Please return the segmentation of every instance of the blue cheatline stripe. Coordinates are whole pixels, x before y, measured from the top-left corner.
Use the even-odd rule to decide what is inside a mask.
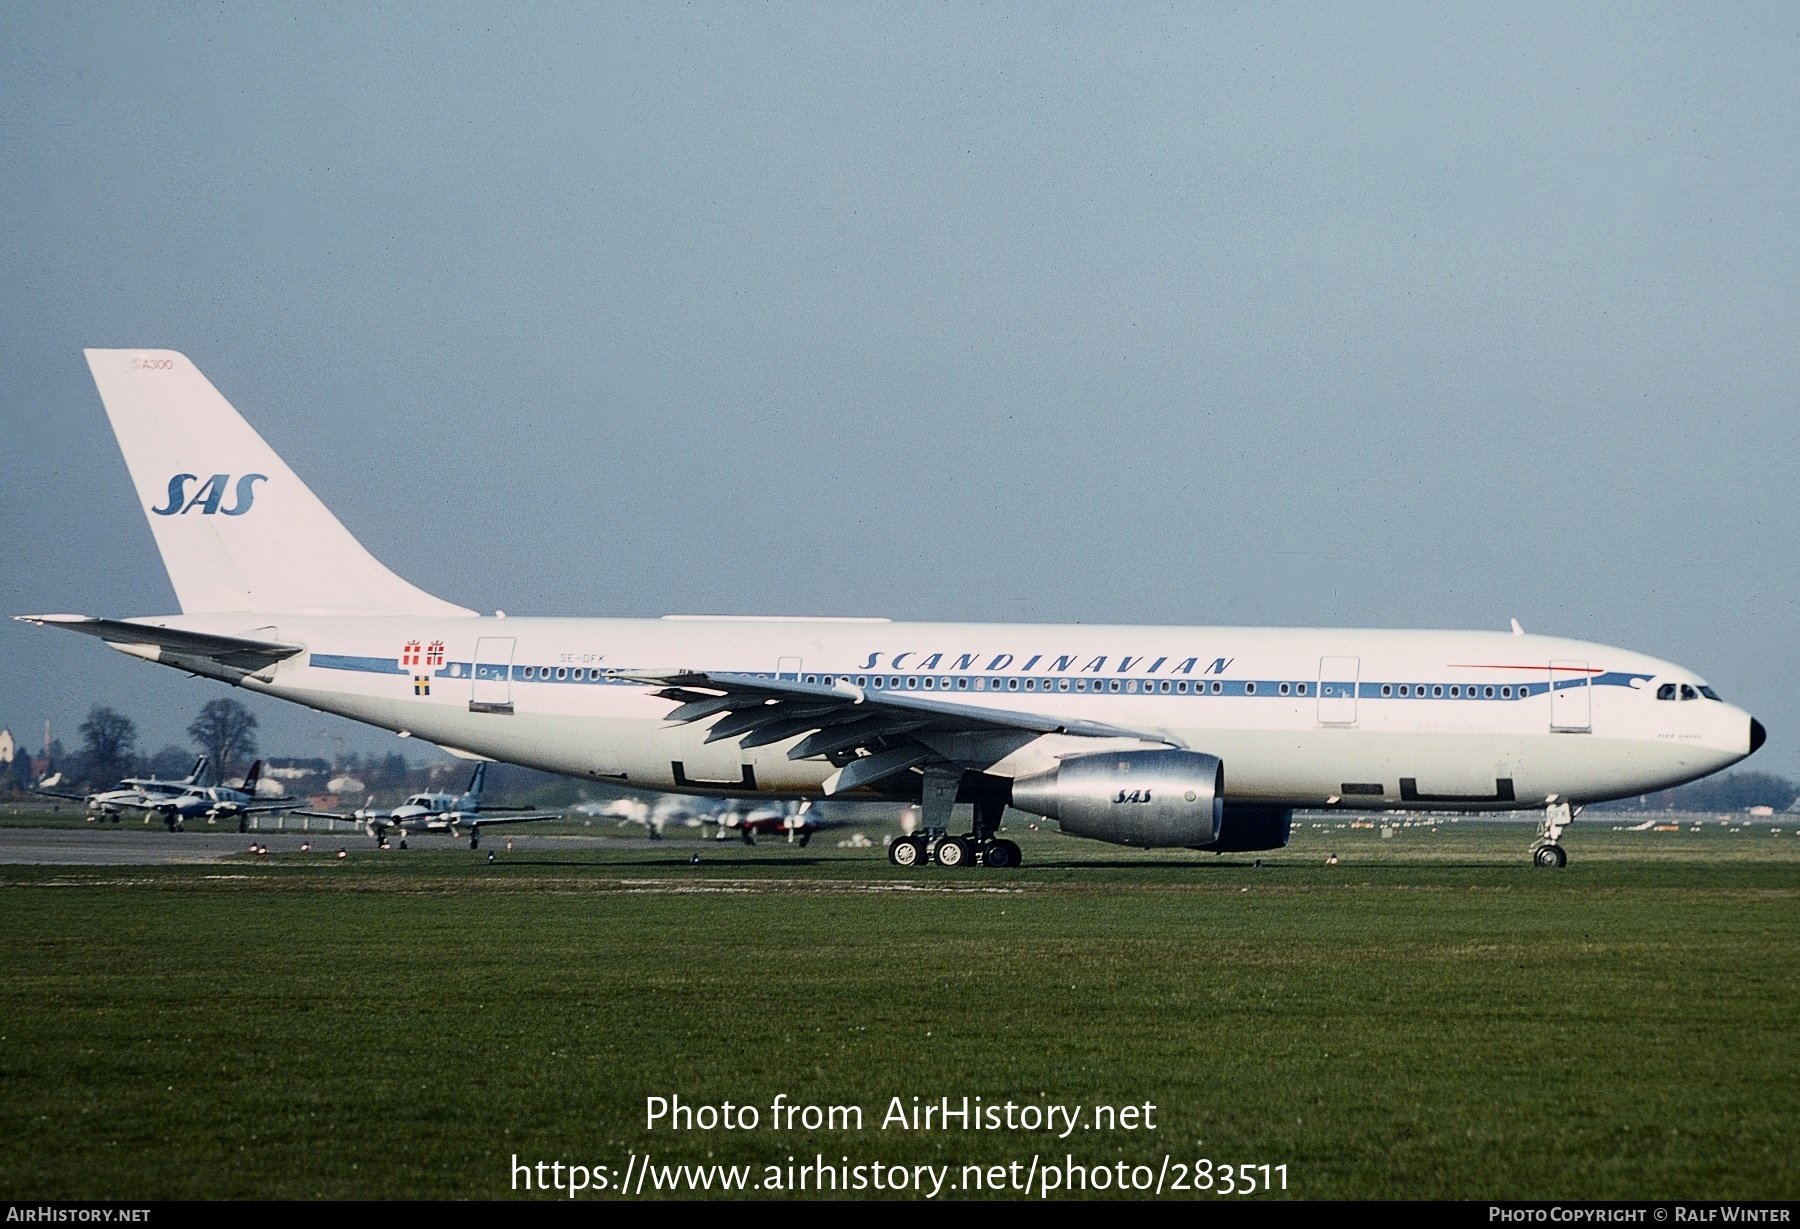
[[[1328,698],[1372,700],[1505,700],[1527,698],[1583,685],[1632,687],[1653,677],[1646,673],[1604,672],[1579,679],[1501,684],[1427,681],[1402,683],[1195,678],[1175,680],[1135,677],[968,675],[880,675],[884,685],[876,687],[875,675],[844,673],[809,675],[809,679],[829,677],[855,682],[879,694],[884,691],[1075,695],[1080,694],[1211,697],[1305,700]],[[636,688],[645,686],[605,672],[599,667],[563,667],[566,677],[556,678],[557,667],[482,663],[478,670],[480,678],[526,683],[606,684]],[[313,653],[309,664],[326,669],[409,676],[418,671],[397,664],[395,659]],[[466,679],[478,673],[471,662],[451,662],[431,673],[437,678]],[[790,677],[756,671],[759,677]],[[1075,688],[1076,679],[1087,685],[1080,692]],[[1180,683],[1188,683],[1188,691],[1176,690]],[[1167,692],[1160,690],[1164,681],[1171,685]]]
[[[309,664],[318,668],[371,673],[408,675],[412,672],[396,663],[396,659],[315,653],[310,655]]]

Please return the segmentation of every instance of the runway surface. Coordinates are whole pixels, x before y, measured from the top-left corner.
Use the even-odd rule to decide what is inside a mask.
[[[91,829],[0,828],[0,865],[148,865],[214,862],[231,856],[246,854],[254,841],[275,852],[296,852],[309,840],[314,851],[344,848],[361,855],[375,850],[374,842],[362,834],[167,832],[95,827]],[[576,836],[514,836],[515,850],[638,849],[677,847],[677,842],[624,838]],[[467,849],[467,841],[426,835],[408,838],[412,849]],[[482,851],[506,852],[506,838],[489,836],[483,841]],[[706,849],[711,842],[680,842],[679,848]],[[390,855],[404,857],[405,851],[391,849]]]

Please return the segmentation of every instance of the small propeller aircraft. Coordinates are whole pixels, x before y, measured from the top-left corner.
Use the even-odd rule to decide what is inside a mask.
[[[817,832],[849,826],[852,821],[828,818],[812,801],[794,802],[790,801],[760,805],[746,812],[733,807],[706,822],[719,825],[716,839],[723,840],[733,832],[747,845],[754,845],[758,836],[785,836],[788,843],[805,847]]]
[[[411,795],[400,805],[389,810],[362,808],[349,814],[300,810],[291,813],[298,815],[361,823],[372,838],[385,847],[388,829],[398,829],[401,833],[400,848],[407,848],[406,834],[441,833],[460,839],[460,828],[468,828],[471,849],[479,849],[481,827],[490,825],[562,819],[562,813],[509,814],[530,810],[522,807],[484,807],[480,800],[487,762],[477,764],[467,789],[461,795],[442,792],[424,792]]]
[[[125,810],[148,809],[154,801],[178,796],[198,784],[208,761],[205,755],[198,757],[189,776],[182,780],[164,780],[153,777],[130,777],[122,779],[113,789],[82,794],[61,791],[47,787],[60,782],[60,773],[45,779],[33,792],[41,795],[83,802],[89,814],[89,821],[110,819],[117,823]]]
[[[204,817],[210,823],[222,819],[237,819],[239,832],[247,831],[249,816],[256,813],[282,811],[295,799],[286,795],[258,798],[257,787],[263,763],[257,759],[236,788],[219,784],[208,787],[190,785],[181,794],[165,801],[154,801],[146,808],[153,814],[162,814],[172,831],[180,830],[184,819]]]

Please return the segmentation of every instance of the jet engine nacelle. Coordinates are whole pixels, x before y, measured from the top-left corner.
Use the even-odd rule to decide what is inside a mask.
[[[1070,834],[1138,847],[1208,847],[1220,838],[1223,815],[1223,764],[1217,757],[1179,749],[1086,754],[1066,758],[1052,771],[1013,782],[1012,803],[1016,808],[1053,818]]]

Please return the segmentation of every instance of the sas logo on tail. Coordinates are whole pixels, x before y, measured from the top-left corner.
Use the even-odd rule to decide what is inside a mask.
[[[199,481],[197,475],[184,473],[172,476],[168,483],[167,506],[151,508],[154,515],[171,516],[199,509],[203,515],[223,514],[229,516],[240,516],[249,511],[255,499],[254,483],[267,480],[267,476],[259,473],[246,474],[238,478],[235,485],[235,504],[229,507],[221,506],[232,481],[228,474],[213,474],[195,489],[191,497],[187,493],[187,484]]]

